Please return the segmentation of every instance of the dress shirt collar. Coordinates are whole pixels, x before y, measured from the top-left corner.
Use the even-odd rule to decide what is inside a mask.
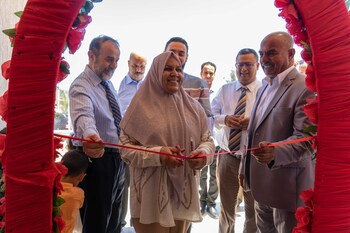
[[[237,80],[237,84],[235,88],[235,89],[237,92],[241,90],[242,87],[245,87],[238,81]]]
[[[87,64],[84,71],[85,74],[86,72],[86,77],[91,81],[94,86],[96,86],[100,84],[103,80],[99,77],[97,76],[95,72],[91,70],[91,69]]]
[[[240,90],[242,87],[246,89],[246,91],[252,91],[254,88],[258,83],[257,79],[256,81],[255,79],[254,81],[245,86],[243,85],[238,81],[236,87],[236,91],[240,91]]]
[[[138,81],[133,80],[130,76],[129,73],[126,75],[126,83],[127,85],[131,83],[133,83],[137,84],[142,82],[142,80]]]
[[[294,69],[294,66],[292,66],[288,68],[287,69],[276,76],[277,78],[270,79],[272,78],[268,77],[265,77],[263,80],[269,84],[271,87],[271,85],[275,85],[279,86],[284,80],[289,73]]]

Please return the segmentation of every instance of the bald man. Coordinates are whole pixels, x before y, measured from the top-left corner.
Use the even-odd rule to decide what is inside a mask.
[[[129,57],[128,64],[129,69],[128,73],[121,82],[118,92],[118,96],[122,115],[124,115],[133,97],[141,84],[144,77],[147,62],[146,58],[134,52],[132,52]]]
[[[255,207],[258,232],[265,233],[290,233],[297,224],[295,216],[296,209],[304,204],[298,195],[305,190],[313,187],[315,162],[312,158],[313,150],[311,141],[301,142],[292,144],[276,146],[269,146],[270,144],[311,136],[303,130],[311,125],[302,107],[306,104],[306,98],[313,98],[314,94],[305,87],[305,75],[300,73],[294,66],[294,51],[292,38],[287,32],[275,32],[265,36],[260,45],[260,64],[266,76],[263,80],[263,85],[259,90],[252,110],[248,128],[248,148],[258,148],[248,152],[244,157],[243,167],[240,171],[241,185],[244,173],[244,181],[246,188],[250,188],[256,202]]]
[[[124,115],[132,99],[136,93],[138,89],[142,83],[144,76],[147,63],[146,58],[132,51],[129,58],[128,63],[129,70],[127,75],[122,80],[118,91],[118,95],[122,116]],[[126,163],[125,176],[125,184],[123,196],[122,215],[121,214],[122,220],[122,225],[123,227],[127,224],[125,218],[127,214],[128,206],[128,197],[130,180],[129,169]]]

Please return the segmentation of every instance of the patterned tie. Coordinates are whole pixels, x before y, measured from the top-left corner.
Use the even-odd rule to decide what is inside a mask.
[[[240,141],[242,129],[231,129],[230,133],[229,142],[229,147],[230,151],[235,151],[240,149]],[[241,94],[240,96],[235,110],[234,115],[241,115],[245,113],[246,101],[246,89],[245,87],[241,87]]]
[[[102,81],[101,84],[105,89],[107,98],[109,102],[114,120],[115,125],[117,128],[118,137],[120,134],[120,129],[119,124],[121,120],[121,116],[120,109],[115,97],[110,88],[107,81]]]

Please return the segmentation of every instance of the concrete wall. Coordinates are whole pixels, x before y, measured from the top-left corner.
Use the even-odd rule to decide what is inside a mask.
[[[1,32],[5,29],[13,28],[15,24],[20,20],[14,13],[18,11],[23,11],[27,0],[1,0],[0,15],[0,66],[6,61],[11,59],[12,49],[10,45],[10,41],[6,35]],[[8,81],[3,78],[0,71],[0,96],[2,96],[4,92],[8,89]],[[0,120],[0,129],[4,128],[6,123]]]

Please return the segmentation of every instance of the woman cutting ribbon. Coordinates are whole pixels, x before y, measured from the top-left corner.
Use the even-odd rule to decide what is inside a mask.
[[[120,139],[121,145],[142,148],[156,152],[152,153],[129,149],[121,149],[122,158],[130,167],[130,174],[131,178],[130,185],[130,206],[132,223],[137,233],[156,232],[175,232],[179,233],[186,232],[190,222],[198,222],[202,220],[199,207],[198,184],[199,169],[212,162],[212,157],[205,157],[199,155],[214,153],[214,145],[209,132],[206,114],[198,102],[185,93],[182,87],[183,77],[181,62],[173,52],[164,52],[155,58],[142,85],[134,97],[120,125],[122,130]],[[181,159],[175,155],[187,155],[189,159]]]

